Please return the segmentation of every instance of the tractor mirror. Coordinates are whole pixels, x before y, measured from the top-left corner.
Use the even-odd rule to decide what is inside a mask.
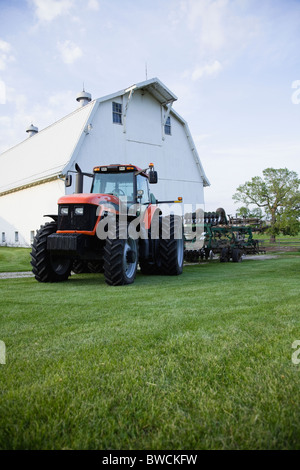
[[[65,187],[70,187],[72,184],[72,175],[68,174],[67,174],[65,178]]]
[[[151,170],[149,173],[149,183],[152,184],[156,184],[158,182],[158,178],[157,171]]]

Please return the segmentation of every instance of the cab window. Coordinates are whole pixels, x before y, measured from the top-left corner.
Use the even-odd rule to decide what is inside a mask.
[[[149,201],[149,194],[148,179],[145,177],[141,175],[138,175],[137,178],[137,191],[142,190],[143,190],[143,195],[141,201],[142,205],[144,203],[148,203]]]

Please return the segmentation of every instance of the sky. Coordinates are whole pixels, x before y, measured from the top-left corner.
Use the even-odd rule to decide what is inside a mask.
[[[26,139],[26,128],[32,123],[41,130],[77,108],[76,96],[83,88],[92,95],[93,99],[113,93],[150,78],[158,77],[178,98],[172,107],[187,121],[205,172],[211,184],[205,191],[205,210],[212,211],[223,206],[228,214],[234,214],[239,206],[231,199],[237,187],[255,176],[261,176],[265,167],[285,168],[300,173],[300,0],[0,0],[0,153]]]

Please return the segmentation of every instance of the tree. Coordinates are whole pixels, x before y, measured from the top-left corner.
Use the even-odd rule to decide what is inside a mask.
[[[246,218],[255,218],[262,219],[263,215],[262,213],[262,209],[260,208],[249,209],[249,208],[244,206],[237,209],[237,214],[239,217]]]
[[[242,202],[247,207],[253,205],[265,210],[266,215],[270,218],[270,227],[268,230],[271,236],[271,241],[275,241],[275,237],[281,232],[285,234],[294,234],[299,232],[300,226],[299,220],[300,212],[300,194],[299,190],[300,180],[296,172],[290,171],[286,168],[276,169],[272,168],[268,168],[263,171],[263,178],[258,176],[254,177],[249,181],[238,187],[232,198],[237,202]]]

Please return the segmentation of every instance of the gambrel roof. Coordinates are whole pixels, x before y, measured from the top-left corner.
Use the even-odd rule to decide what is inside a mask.
[[[159,79],[154,78],[139,83],[128,88],[92,101],[88,104],[74,111],[68,115],[0,155],[0,195],[11,192],[64,176],[71,167],[83,141],[99,105],[103,102],[132,93],[136,90],[147,90],[159,103],[170,107],[170,111],[184,126],[191,150],[200,172],[205,187],[210,184],[206,177],[186,122],[171,108],[172,104],[177,98]]]

